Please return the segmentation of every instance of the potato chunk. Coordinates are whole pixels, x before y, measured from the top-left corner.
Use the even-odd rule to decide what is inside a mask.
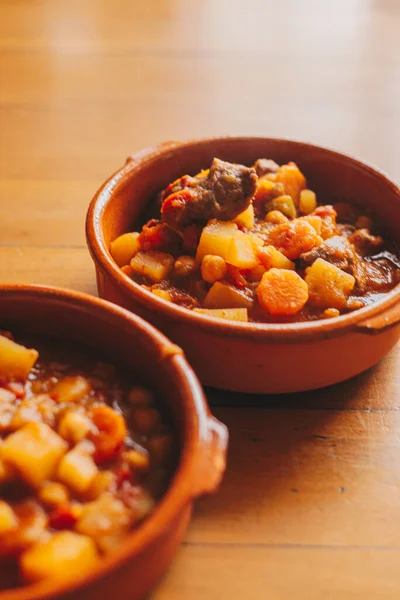
[[[340,310],[345,307],[348,298],[355,285],[355,278],[337,267],[321,258],[318,258],[306,271],[305,280],[308,286],[310,304],[320,308],[335,308]]]
[[[22,428],[8,436],[0,448],[0,457],[7,463],[16,468],[26,482],[34,487],[38,487],[42,483],[53,476],[60,460],[67,450],[68,446],[66,442],[46,424],[33,422],[25,425]]]
[[[245,308],[250,309],[253,305],[253,299],[245,293],[234,287],[217,281],[217,282],[213,284],[206,296],[204,302],[204,306],[207,308]]]
[[[98,499],[84,505],[81,516],[76,525],[76,530],[81,533],[91,537],[102,551],[107,551],[115,548],[126,534],[131,526],[133,517],[132,512],[122,501],[116,498],[111,493],[105,492],[100,495]]]
[[[263,247],[258,250],[258,257],[260,261],[266,270],[272,268],[276,268],[294,270],[295,268],[295,263],[291,261],[281,252],[271,245],[266,245],[268,246]]]
[[[217,255],[225,259],[227,258],[233,236],[237,233],[238,229],[237,223],[229,222],[224,222],[216,220],[211,220],[203,230],[201,234],[197,250],[196,259],[199,264],[205,255]]]
[[[15,556],[39,540],[45,532],[47,524],[47,518],[45,512],[38,503],[32,500],[27,500],[14,507],[15,517],[17,521],[17,527],[10,533],[9,531],[0,536],[0,556]]]
[[[83,398],[89,394],[91,390],[91,386],[88,380],[85,377],[79,376],[67,376],[65,377],[55,385],[51,391],[51,397],[55,400],[61,403],[78,402]]]
[[[299,208],[301,212],[305,214],[309,214],[315,210],[317,205],[316,193],[309,189],[305,189],[300,192],[299,204]]]
[[[253,227],[255,218],[254,213],[254,209],[253,204],[250,204],[246,210],[241,213],[235,218],[233,222],[237,224],[238,226],[243,227],[250,230]]]
[[[79,494],[85,493],[90,487],[98,472],[98,469],[93,459],[86,450],[78,445],[72,450],[66,453],[61,460],[58,467],[57,474],[58,478],[65,484]]]
[[[18,525],[18,519],[12,507],[6,502],[0,500],[0,536],[4,534],[9,533],[16,529]]]
[[[62,531],[54,534],[50,539],[35,545],[22,554],[20,561],[21,572],[24,579],[29,582],[34,582],[49,578],[73,578],[89,568],[95,565],[98,559],[98,553],[94,542],[89,537],[72,532],[66,531]]]
[[[195,308],[194,311],[195,312],[209,316],[222,319],[229,320],[244,322],[248,322],[248,312],[246,308],[217,309],[203,309]]]
[[[248,235],[240,231],[238,231],[232,238],[226,257],[226,262],[240,269],[252,269],[258,262],[256,254],[257,246],[250,235]]]
[[[0,375],[8,379],[16,378],[17,379],[25,380],[36,361],[38,357],[38,352],[33,349],[28,349],[3,336],[0,336]]]
[[[167,278],[174,266],[174,257],[170,254],[159,251],[150,251],[146,252],[138,252],[131,261],[130,266],[135,274],[145,276],[157,283]]]
[[[300,193],[306,186],[306,179],[294,161],[289,163],[281,166],[276,175],[276,182],[282,183],[286,194],[291,196],[296,206],[298,205],[299,201]]]
[[[139,240],[139,233],[137,232],[123,234],[114,240],[110,246],[110,252],[117,265],[121,267],[129,264],[131,260],[140,249]]]

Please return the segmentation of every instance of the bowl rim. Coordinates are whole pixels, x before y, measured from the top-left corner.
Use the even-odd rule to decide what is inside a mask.
[[[195,312],[166,301],[147,290],[124,274],[113,260],[105,243],[102,227],[102,215],[115,194],[128,182],[132,174],[152,164],[156,165],[164,157],[173,155],[175,151],[190,147],[193,151],[196,146],[225,141],[234,143],[253,142],[289,143],[300,148],[313,149],[334,157],[351,162],[355,167],[380,179],[400,197],[400,186],[385,173],[369,164],[350,155],[322,146],[293,139],[270,137],[220,136],[222,137],[201,138],[178,142],[165,142],[153,148],[140,150],[126,161],[124,166],[111,175],[97,191],[89,206],[86,219],[86,240],[91,255],[96,265],[109,275],[117,286],[134,298],[142,306],[177,322],[190,322],[204,330],[230,337],[248,338],[261,343],[266,340],[279,342],[298,341],[299,337],[310,339],[342,334],[350,330],[357,330],[358,324],[365,324],[368,331],[368,321],[390,309],[400,301],[400,283],[383,298],[365,307],[331,319],[292,323],[244,323],[218,319]]]
[[[91,307],[94,320],[98,318],[99,312],[113,314],[116,318],[124,321],[126,326],[140,331],[169,361],[169,368],[178,375],[178,385],[182,386],[183,394],[186,399],[190,414],[185,423],[185,433],[186,441],[180,454],[178,465],[167,490],[149,517],[138,528],[127,535],[119,547],[101,559],[97,565],[72,581],[46,580],[0,591],[0,600],[40,600],[57,597],[62,594],[71,593],[83,588],[103,578],[111,572],[121,567],[149,548],[168,528],[180,511],[200,493],[196,488],[196,483],[202,476],[202,457],[204,446],[209,443],[210,421],[216,421],[211,415],[202,387],[180,348],[174,344],[153,326],[140,317],[127,310],[107,301],[84,293],[57,287],[32,284],[0,284],[0,302],[3,297],[33,298],[59,303],[61,312],[65,307],[65,303],[73,307]]]

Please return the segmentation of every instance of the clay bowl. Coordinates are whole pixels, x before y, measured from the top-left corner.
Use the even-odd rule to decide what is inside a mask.
[[[194,497],[216,490],[224,471],[227,436],[226,427],[210,415],[202,390],[195,375],[183,355],[181,350],[142,319],[114,305],[87,295],[60,289],[36,286],[0,285],[0,328],[15,327],[34,332],[49,334],[102,350],[110,360],[140,374],[141,378],[163,398],[173,419],[180,444],[180,457],[176,472],[167,492],[150,517],[126,538],[119,549],[103,559],[97,568],[74,580],[62,583],[49,581],[0,592],[0,600],[108,600],[112,598],[131,600],[142,598],[159,579],[169,564],[184,534],[190,518]]]
[[[134,230],[136,222],[155,194],[176,178],[186,173],[193,174],[208,166],[214,157],[250,165],[259,157],[269,157],[280,163],[295,160],[306,175],[310,186],[326,202],[335,199],[346,200],[371,210],[386,227],[389,236],[400,240],[400,187],[381,172],[351,157],[314,145],[281,139],[228,137],[167,144],[137,153],[100,188],[90,206],[87,217],[87,242],[96,267],[99,295],[141,315],[154,324],[182,347],[203,384],[234,391],[261,393],[284,393],[319,388],[350,378],[375,364],[392,348],[400,336],[400,286],[372,306],[329,320],[292,324],[260,324],[225,322],[198,314],[164,301],[135,283],[116,266],[108,251],[110,242],[124,232]]]

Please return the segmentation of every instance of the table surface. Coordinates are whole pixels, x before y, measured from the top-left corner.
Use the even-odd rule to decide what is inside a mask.
[[[84,218],[88,203],[97,187],[132,151],[167,140],[222,134],[283,136],[309,140],[356,155],[400,178],[400,2],[396,0],[302,0],[246,0],[69,0],[0,0],[0,281],[46,283],[96,293],[93,267],[84,243]],[[231,437],[228,469],[220,493],[197,503],[192,525],[170,571],[152,596],[156,600],[245,599],[249,600],[394,599],[400,596],[400,355],[398,346],[382,363],[364,375],[330,389],[300,395],[262,398],[210,393],[215,414],[229,426]]]

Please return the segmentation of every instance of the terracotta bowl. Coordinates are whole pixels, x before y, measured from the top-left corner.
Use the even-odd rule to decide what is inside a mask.
[[[169,564],[184,534],[190,518],[194,497],[216,490],[224,471],[227,440],[227,430],[221,423],[211,416],[198,380],[184,357],[181,350],[142,319],[110,303],[82,294],[59,289],[35,286],[0,285],[0,327],[16,327],[39,333],[51,334],[102,350],[110,360],[140,374],[141,378],[163,398],[173,418],[180,443],[180,458],[176,473],[166,494],[148,519],[125,539],[120,548],[102,560],[97,568],[76,579],[61,584],[54,581],[47,581],[0,593],[0,600],[108,600],[113,597],[122,600],[135,600],[143,597],[159,579]]]
[[[372,306],[329,320],[292,324],[260,324],[225,322],[198,314],[162,300],[135,283],[120,271],[109,254],[109,242],[124,232],[134,230],[138,219],[156,193],[176,178],[186,173],[193,174],[208,166],[214,157],[250,165],[259,157],[269,157],[280,163],[295,160],[306,175],[310,186],[326,203],[333,199],[346,200],[371,210],[386,227],[390,236],[400,240],[400,187],[381,172],[351,157],[315,145],[279,139],[255,138],[218,138],[178,143],[167,143],[153,149],[147,149],[129,158],[124,166],[102,186],[91,203],[87,217],[87,242],[96,267],[99,295],[144,316],[182,347],[203,384],[234,391],[262,393],[280,393],[314,389],[347,379],[374,365],[394,346],[400,335],[400,286]]]

